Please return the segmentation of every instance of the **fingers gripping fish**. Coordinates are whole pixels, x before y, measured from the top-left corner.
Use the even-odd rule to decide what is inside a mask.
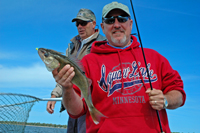
[[[70,58],[65,56],[58,52],[53,50],[42,48],[36,48],[40,57],[45,64],[47,68],[49,71],[53,71],[57,67],[59,72],[66,64],[70,64],[70,66],[74,67],[75,75],[72,80],[72,83],[76,85],[81,90],[81,94],[85,99],[85,101],[87,105],[91,116],[95,124],[98,124],[100,121],[101,117],[106,117],[94,107],[91,96],[90,88],[90,84],[91,80],[88,79],[85,75],[83,67],[80,64],[77,59]]]

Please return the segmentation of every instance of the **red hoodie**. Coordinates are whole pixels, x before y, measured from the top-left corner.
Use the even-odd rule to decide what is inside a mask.
[[[91,90],[92,100],[95,107],[103,114],[108,117],[102,119],[98,125],[94,124],[90,115],[87,107],[84,102],[84,109],[80,115],[86,113],[86,131],[93,133],[100,132],[107,133],[127,133],[131,132],[138,133],[159,133],[160,129],[156,112],[149,104],[149,96],[144,92],[150,87],[143,56],[142,51],[137,40],[134,36],[131,36],[132,40],[132,44],[128,47],[124,49],[117,49],[112,47],[108,45],[106,41],[98,42],[94,42],[91,49],[91,53],[83,57],[82,61],[84,66],[87,77],[92,80]],[[151,80],[153,88],[162,90],[164,94],[172,90],[178,90],[182,93],[183,97],[183,105],[186,99],[186,95],[183,89],[183,83],[180,76],[177,71],[173,70],[169,63],[167,59],[154,50],[145,48],[144,51],[147,62]],[[166,133],[170,133],[170,130],[166,110],[162,109],[159,113],[162,125],[163,131]],[[123,70],[123,75],[120,74]],[[78,89],[74,87],[76,90]],[[70,115],[71,117],[75,117]]]

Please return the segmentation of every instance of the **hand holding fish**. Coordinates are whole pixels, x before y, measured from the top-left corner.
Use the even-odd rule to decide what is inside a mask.
[[[72,80],[75,74],[74,70],[75,69],[68,64],[67,63],[58,73],[58,68],[54,69],[52,72],[53,76],[57,83],[59,83],[63,88],[63,102],[66,107],[67,111],[74,115],[79,115],[82,110],[83,105],[81,99],[80,100],[80,96],[77,95],[73,89],[73,85]]]
[[[66,65],[58,72],[58,68],[57,68],[52,71],[53,76],[57,83],[58,83],[66,89],[71,88],[72,88],[73,84],[72,82],[71,82],[73,78],[75,75],[74,68],[72,67],[68,64]]]

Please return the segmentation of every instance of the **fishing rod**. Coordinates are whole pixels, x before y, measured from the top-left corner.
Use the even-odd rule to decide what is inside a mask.
[[[148,77],[151,90],[153,90],[153,89],[150,77],[148,68],[145,56],[143,47],[140,35],[138,26],[135,13],[134,10],[132,2],[132,0],[130,0],[133,13],[135,22],[138,35],[139,40],[141,47],[143,55],[146,68]],[[160,118],[158,110],[156,110],[158,120],[161,132],[162,133],[164,133],[162,127]]]

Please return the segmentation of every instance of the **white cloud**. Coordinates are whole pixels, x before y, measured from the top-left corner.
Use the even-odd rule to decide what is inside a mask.
[[[55,81],[51,73],[46,69],[44,65],[38,64],[34,64],[33,66],[29,67],[11,67],[13,68],[4,67],[4,66],[0,64],[0,88],[17,87],[51,87],[56,85]]]

